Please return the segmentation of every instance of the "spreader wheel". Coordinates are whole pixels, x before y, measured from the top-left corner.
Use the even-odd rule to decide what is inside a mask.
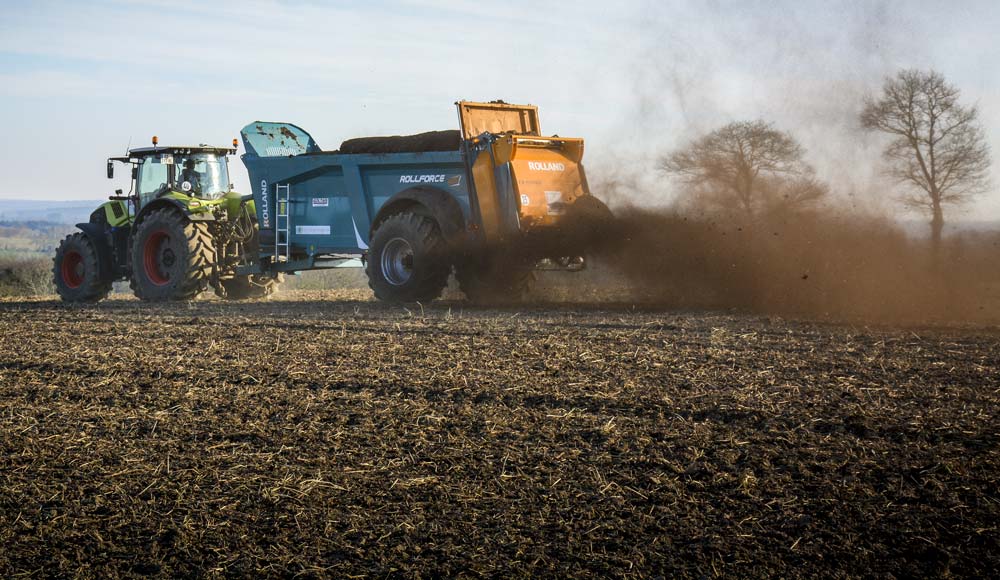
[[[451,266],[445,244],[437,223],[430,218],[406,212],[389,216],[375,230],[367,259],[366,268],[369,284],[378,299],[391,302],[406,302],[429,301],[438,297],[446,285]]]
[[[467,262],[458,267],[456,274],[459,286],[469,301],[478,304],[511,304],[522,302],[536,280],[533,264],[514,260],[484,257],[478,260]]]

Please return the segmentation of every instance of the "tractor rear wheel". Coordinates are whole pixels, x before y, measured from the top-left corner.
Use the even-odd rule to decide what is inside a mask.
[[[445,241],[436,222],[428,217],[406,212],[389,216],[378,226],[373,235],[366,263],[366,272],[370,286],[379,300],[391,302],[415,302],[430,301],[438,297],[446,285],[451,267]]]
[[[277,292],[279,286],[284,280],[283,273],[276,276],[255,275],[243,276],[238,276],[218,282],[222,288],[216,287],[215,291],[218,296],[230,300],[240,300],[266,298]]]
[[[535,280],[533,264],[510,260],[486,258],[480,261],[465,263],[457,269],[456,276],[460,288],[470,302],[478,304],[511,304],[523,301]]]
[[[141,221],[135,233],[132,248],[132,272],[131,287],[136,296],[146,301],[192,300],[207,288],[214,259],[214,252],[211,235],[206,225],[198,222],[193,222],[176,210],[160,209],[152,212]]]
[[[55,287],[62,300],[68,302],[96,302],[106,297],[112,288],[112,281],[103,276],[99,254],[94,243],[86,234],[77,232],[68,236],[61,242],[54,259],[53,278]]]

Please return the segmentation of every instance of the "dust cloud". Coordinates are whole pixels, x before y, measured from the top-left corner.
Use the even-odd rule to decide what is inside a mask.
[[[589,279],[606,290],[619,289],[633,302],[674,308],[725,309],[780,315],[796,315],[824,319],[879,323],[1000,322],[1000,235],[993,233],[967,233],[948,237],[936,254],[927,240],[913,235],[886,216],[828,205],[803,211],[770,213],[747,220],[704,210],[691,202],[658,208],[627,206],[616,209],[614,220],[598,224],[578,222],[575,236],[593,250],[606,274]]]
[[[935,322],[1000,323],[1000,232],[953,231],[936,253],[923,232],[900,225],[919,217],[892,203],[895,185],[883,179],[879,158],[884,142],[862,131],[858,119],[864,97],[877,91],[886,77],[907,66],[933,67],[947,50],[922,41],[934,20],[910,15],[894,0],[833,6],[808,4],[790,6],[780,15],[755,5],[706,4],[698,7],[649,2],[636,35],[637,54],[622,64],[631,76],[631,106],[621,108],[618,125],[604,136],[610,151],[588,158],[593,192],[611,206],[616,216],[611,224],[576,223],[574,236],[599,257],[585,284],[568,282],[567,300],[619,299],[668,307],[723,309],[861,322],[917,324]],[[679,188],[657,166],[663,155],[730,121],[760,118],[791,134],[805,147],[807,161],[831,191],[821,205],[789,211],[761,212],[751,218],[722,210]],[[747,38],[763,38],[768,42],[746,43]]]

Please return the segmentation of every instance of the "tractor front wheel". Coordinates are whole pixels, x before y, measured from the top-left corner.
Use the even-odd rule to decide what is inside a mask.
[[[136,296],[147,301],[192,300],[207,288],[214,259],[214,253],[211,235],[205,224],[192,221],[178,211],[170,209],[161,209],[152,212],[141,221],[134,236],[132,248],[132,272],[131,287]]]
[[[366,272],[370,286],[379,300],[391,302],[415,302],[430,301],[438,297],[446,285],[451,267],[446,245],[436,222],[430,218],[412,213],[401,213],[388,216],[375,230],[367,257]]]
[[[77,232],[68,236],[61,242],[54,259],[53,278],[55,287],[62,300],[68,302],[96,302],[106,297],[112,288],[112,281],[102,275],[99,253],[93,242],[86,234]]]

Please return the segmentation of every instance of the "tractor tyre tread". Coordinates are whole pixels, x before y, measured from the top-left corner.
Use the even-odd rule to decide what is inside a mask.
[[[92,241],[85,233],[77,232],[67,236],[61,242],[53,259],[53,281],[57,293],[64,302],[94,303],[106,298],[112,289],[112,281],[102,276],[99,254]],[[68,249],[74,250],[80,254],[84,267],[84,275],[81,285],[76,288],[70,288],[63,279],[62,272],[62,262]]]
[[[185,301],[192,300],[207,289],[214,260],[215,253],[211,235],[206,224],[190,220],[175,209],[161,209],[152,212],[138,225],[134,239],[132,255],[133,265],[130,286],[134,294],[142,300],[155,302],[166,301]],[[139,278],[145,276],[142,260],[143,254],[142,244],[145,239],[147,231],[154,228],[158,224],[163,224],[174,233],[179,233],[186,246],[188,262],[180,281],[173,286],[171,294],[156,292]]]

